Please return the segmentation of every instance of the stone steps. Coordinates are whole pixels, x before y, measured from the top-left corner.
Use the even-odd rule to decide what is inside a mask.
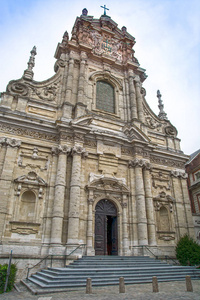
[[[186,275],[190,275],[192,279],[200,278],[200,271],[194,267],[187,267],[175,266],[147,257],[118,257],[107,256],[103,257],[84,257],[74,262],[65,268],[49,268],[36,273],[29,277],[29,283],[36,288],[34,289],[50,290],[70,288],[85,287],[87,278],[92,278],[92,286],[102,286],[119,284],[119,277],[124,277],[125,284],[144,283],[152,282],[152,277],[157,275],[158,281],[173,281],[184,280]]]

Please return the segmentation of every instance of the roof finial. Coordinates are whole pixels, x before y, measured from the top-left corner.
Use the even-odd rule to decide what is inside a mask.
[[[162,95],[161,96],[160,90],[157,90],[157,94],[158,100],[159,105],[158,106],[160,111],[158,115],[159,118],[165,120],[167,120],[167,115],[164,111],[163,109],[164,107],[163,103],[161,99]]]
[[[107,8],[106,9],[106,5],[100,7],[104,9],[104,15],[106,15],[106,10],[110,10]]]
[[[24,76],[22,76],[26,79],[31,80],[33,79],[33,77],[34,74],[32,70],[35,65],[35,55],[37,55],[36,51],[36,47],[34,46],[32,50],[30,51],[31,55],[27,64],[28,64],[28,68],[24,71]]]

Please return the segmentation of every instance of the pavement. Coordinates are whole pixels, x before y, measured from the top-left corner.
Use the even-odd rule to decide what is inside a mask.
[[[126,285],[125,289],[125,293],[119,293],[119,286],[93,287],[92,290],[92,294],[86,294],[86,288],[79,288],[75,290],[70,290],[63,292],[59,292],[40,295],[33,295],[22,285],[18,286],[21,292],[17,292],[14,288],[11,292],[0,295],[0,300],[15,300],[22,299],[27,300],[31,299],[40,300],[56,300],[63,299],[70,300],[68,299],[77,300],[85,299],[92,300],[131,300],[135,299],[140,300],[188,300],[192,299],[196,300],[200,300],[200,280],[192,280],[193,292],[186,292],[186,286],[185,281],[181,281],[163,282],[158,283],[159,289],[159,293],[152,292],[152,283],[144,284]]]

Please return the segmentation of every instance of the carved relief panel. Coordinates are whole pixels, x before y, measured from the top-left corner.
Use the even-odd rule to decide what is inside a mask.
[[[174,205],[175,199],[174,199],[169,195],[167,195],[164,191],[160,193],[157,197],[153,198],[155,211],[156,215],[157,233],[158,239],[161,240],[167,241],[174,240],[175,238],[174,214]]]

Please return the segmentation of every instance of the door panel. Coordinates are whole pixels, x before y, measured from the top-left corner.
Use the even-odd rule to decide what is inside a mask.
[[[117,255],[118,253],[118,243],[117,222],[117,211],[115,206],[111,201],[105,200],[101,200],[97,203],[96,207],[95,220],[95,255]]]

